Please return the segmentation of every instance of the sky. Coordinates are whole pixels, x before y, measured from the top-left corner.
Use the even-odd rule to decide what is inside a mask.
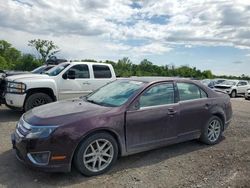
[[[201,70],[210,70],[215,74],[219,75],[223,74],[230,75],[250,75],[250,0],[136,0],[25,0],[2,0],[0,7],[0,40],[6,40],[24,53],[36,53],[35,50],[27,45],[29,40],[41,38],[40,39],[51,40],[60,47],[59,57],[69,59],[94,59],[102,61],[106,59],[116,61],[124,57],[129,57],[134,63],[138,64],[141,60],[146,59],[158,65],[174,64],[175,66],[188,65],[191,67],[196,67]]]

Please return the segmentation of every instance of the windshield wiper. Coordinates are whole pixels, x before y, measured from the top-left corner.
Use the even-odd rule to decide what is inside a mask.
[[[93,100],[87,99],[85,100],[87,101],[94,104],[100,105],[101,104]]]

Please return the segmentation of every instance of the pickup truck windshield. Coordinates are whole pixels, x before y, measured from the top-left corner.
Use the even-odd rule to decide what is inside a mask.
[[[97,104],[105,106],[109,106],[116,107],[120,106],[127,102],[129,98],[145,84],[144,82],[127,80],[117,80],[103,87],[91,94],[85,99],[88,101]]]
[[[56,66],[44,73],[50,76],[56,76],[64,70],[69,64],[70,63],[63,63],[61,64]]]

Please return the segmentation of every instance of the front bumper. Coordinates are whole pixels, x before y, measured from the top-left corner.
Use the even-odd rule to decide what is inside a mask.
[[[0,96],[0,106],[2,104],[6,104],[5,98],[2,96]]]
[[[11,135],[11,139],[12,145],[15,150],[17,159],[25,165],[34,169],[37,169],[48,172],[69,172],[71,169],[71,158],[69,157],[64,160],[56,161],[52,161],[51,159],[52,155],[56,154],[57,155],[61,153],[61,151],[49,151],[50,153],[48,163],[44,165],[40,165],[34,162],[30,156],[30,154],[35,153],[41,153],[44,151],[53,150],[57,146],[50,145],[52,146],[46,147],[51,141],[51,140],[27,139],[25,139],[21,138],[16,132]]]
[[[6,105],[10,106],[12,107],[21,108],[23,107],[26,95],[26,93],[24,94],[20,94],[6,93],[4,97],[5,99]]]

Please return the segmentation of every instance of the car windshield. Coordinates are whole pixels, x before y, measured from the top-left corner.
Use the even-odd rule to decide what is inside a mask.
[[[227,80],[223,82],[220,84],[226,85],[230,85],[231,86],[236,85],[236,82],[234,81]]]
[[[103,87],[86,97],[86,100],[93,103],[105,106],[117,107],[122,105],[126,102],[127,102],[129,98],[145,84],[145,83],[140,81],[122,80],[117,80]]]
[[[209,85],[207,84],[211,83],[211,80],[205,79],[206,80],[202,80],[201,83],[205,85]]]
[[[41,65],[43,66],[40,66],[35,69],[31,71],[32,73],[37,74],[41,72],[42,72],[42,71],[45,67],[45,65]]]
[[[63,63],[59,65],[58,65],[47,71],[44,73],[50,76],[55,76],[62,72],[69,64],[70,63]]]

